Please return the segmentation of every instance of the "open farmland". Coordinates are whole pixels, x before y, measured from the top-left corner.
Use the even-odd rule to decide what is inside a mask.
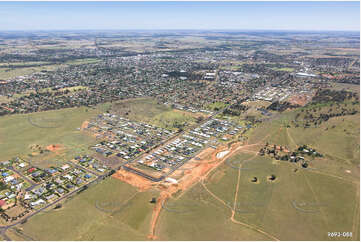
[[[330,177],[326,175],[318,175],[311,172],[301,170],[294,172],[295,167],[290,164],[273,164],[269,160],[255,161],[251,160],[243,166],[250,170],[242,170],[239,182],[239,186],[236,206],[235,219],[241,222],[255,226],[265,231],[282,240],[287,240],[296,237],[301,240],[307,240],[313,238],[324,240],[328,237],[327,232],[332,231],[343,225],[344,230],[353,231],[354,216],[353,211],[358,200],[355,194],[357,187],[353,183],[340,181],[336,178]],[[331,217],[338,217],[340,213],[345,213],[349,214],[346,221],[339,222]],[[340,194],[342,192],[342,200],[338,205],[333,202]],[[276,180],[271,182],[267,178],[272,174],[276,175]],[[259,183],[252,183],[251,180],[254,176],[259,179]],[[295,231],[309,231],[307,233],[293,232]]]
[[[148,121],[160,113],[170,111],[171,109],[165,105],[160,104],[159,105],[155,99],[147,98],[142,98],[138,99],[128,100],[118,102],[114,104],[112,110],[117,113],[118,113],[122,116],[139,121]]]
[[[54,65],[48,64],[50,65],[43,65],[28,67],[24,67],[8,68],[5,66],[1,66],[0,71],[0,79],[8,79],[15,78],[19,76],[23,76],[31,74],[35,72],[47,71],[54,70],[60,67],[58,64],[52,64]]]
[[[146,122],[159,127],[171,130],[177,130],[188,125],[194,124],[197,118],[206,116],[200,113],[196,114],[189,112],[172,109],[172,108],[166,105],[157,103],[156,99],[148,98],[140,98],[131,100],[121,101],[113,105],[112,111],[116,113],[129,119],[138,121],[142,122]]]
[[[138,193],[135,188],[116,179],[112,178],[102,182],[96,186],[92,187],[75,197],[65,201],[62,208],[56,210],[52,209],[47,210],[35,216],[30,223],[26,223],[17,227],[26,235],[36,240],[69,240],[73,239],[78,240],[146,240],[148,225],[153,205],[149,201],[157,194],[150,191],[145,193]],[[60,227],[63,229],[64,233],[57,233]]]
[[[65,158],[69,158],[75,153],[81,151],[86,151],[88,146],[94,141],[87,136],[81,133],[79,129],[84,121],[104,110],[102,106],[96,109],[82,107],[28,114],[23,114],[1,117],[0,120],[0,148],[2,152],[0,154],[0,160],[4,160],[9,159],[15,156],[21,156],[32,159],[37,163],[48,160],[52,156],[53,158],[55,154],[49,153],[44,153],[33,156],[32,154],[34,151],[31,147],[38,145],[44,148],[49,145],[56,144],[60,144],[64,149],[60,151],[58,155],[66,155]]]
[[[297,240],[329,240],[328,232],[341,228],[345,231],[349,231],[356,235],[352,240],[359,239],[359,168],[358,164],[359,156],[359,142],[357,134],[359,133],[359,115],[332,118],[321,124],[319,128],[299,128],[286,126],[294,118],[295,112],[286,112],[276,120],[265,122],[258,126],[250,129],[248,135],[248,144],[260,144],[240,151],[226,160],[225,163],[212,172],[205,181],[169,202],[177,209],[185,212],[180,214],[165,209],[160,216],[158,231],[158,236],[163,239],[171,239],[174,233],[178,233],[178,238],[188,239],[188,235],[194,233],[195,228],[183,226],[182,232],[178,231],[174,225],[166,221],[194,220],[198,230],[203,230],[214,224],[223,225],[228,223],[250,229],[264,235],[266,240],[270,239],[291,240],[297,238]],[[302,144],[308,144],[324,154],[324,157],[314,159],[308,169],[304,169],[298,164],[257,156],[257,147],[266,142],[284,146],[293,149]],[[215,214],[218,209],[224,209],[223,215],[218,215],[217,221],[207,216],[208,225],[203,225],[203,216],[197,216],[199,210],[212,206]],[[224,239],[227,235],[209,232],[207,234]],[[326,127],[332,127],[336,126],[327,132],[323,132]],[[275,176],[275,180],[270,180],[271,175]],[[336,218],[342,216],[342,221]]]
[[[185,212],[181,214],[173,213],[167,210],[163,211],[158,228],[160,239],[172,239],[174,234],[179,234],[177,238],[190,239],[188,235],[194,233],[194,229],[203,230],[214,225],[228,224],[227,229],[231,229],[234,226],[239,226],[245,229],[260,231],[258,235],[265,234],[264,240],[274,239],[287,240],[293,239],[308,240],[315,238],[322,240],[328,240],[327,232],[341,227],[346,231],[353,231],[358,237],[358,205],[359,201],[357,180],[350,175],[346,178],[340,177],[320,168],[307,170],[295,165],[281,161],[275,162],[268,158],[256,157],[250,152],[242,151],[227,160],[224,165],[220,166],[205,182],[191,189],[181,197],[176,199],[174,203],[179,204],[177,208],[185,211],[190,207],[194,207],[194,211]],[[195,220],[196,228],[183,226],[182,232],[173,227],[174,223],[168,221],[180,221]],[[204,217],[198,214],[208,214],[201,209],[211,207],[216,215],[218,210],[225,210],[218,215],[216,220],[208,215],[207,219],[203,221]],[[228,239],[226,235],[208,231],[209,236],[220,236],[219,239]],[[342,214],[349,214],[342,222],[336,218]],[[275,181],[268,180],[271,175],[277,176]],[[193,205],[194,199],[198,204]],[[358,172],[354,168],[351,172]],[[256,177],[258,181],[252,181]],[[203,223],[207,220],[207,225]],[[244,232],[248,236],[252,236]]]
[[[0,79],[10,79],[15,78],[19,76],[25,76],[33,73],[40,72],[44,72],[51,71],[71,65],[86,64],[96,63],[100,60],[89,58],[90,59],[84,58],[86,59],[77,59],[69,61],[62,63],[40,62],[29,62],[7,63],[0,63]]]
[[[244,226],[233,223],[229,220],[231,213],[229,209],[223,206],[219,202],[203,189],[201,185],[197,184],[185,193],[181,198],[169,201],[171,204],[169,210],[164,209],[159,219],[159,223],[156,236],[161,240],[247,240],[268,240],[267,236],[263,235]],[[198,232],[202,230],[202,234]]]

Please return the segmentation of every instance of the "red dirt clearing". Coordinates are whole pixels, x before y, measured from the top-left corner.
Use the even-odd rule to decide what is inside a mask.
[[[178,198],[184,194],[184,192],[200,181],[206,178],[210,173],[213,170],[223,163],[226,159],[236,151],[240,144],[241,143],[235,143],[229,148],[226,146],[221,146],[216,149],[210,148],[206,149],[197,155],[199,164],[192,169],[184,171],[184,176],[179,179],[177,184],[171,184],[164,182],[158,187],[162,190],[153,211],[150,230],[150,234],[148,236],[149,239],[157,239],[155,232],[156,226],[160,213],[162,209],[162,204],[166,202],[166,200],[172,197],[172,195],[180,191],[182,192]],[[217,159],[217,154],[224,151],[230,151],[222,157]],[[193,162],[193,159],[188,162]]]
[[[89,121],[84,121],[81,126],[80,129],[82,131],[88,127]]]
[[[167,200],[180,191],[181,192],[177,198],[178,199],[189,189],[194,185],[207,178],[210,173],[236,152],[259,144],[246,145],[248,144],[240,145],[242,144],[238,142],[231,145],[223,145],[215,149],[211,148],[207,148],[197,155],[197,159],[194,158],[187,162],[191,164],[189,168],[184,170],[180,169],[173,173],[170,177],[177,180],[176,184],[165,181],[159,182],[152,182],[142,177],[122,169],[113,174],[112,177],[118,179],[138,188],[139,191],[145,191],[152,188],[159,189],[160,194],[153,209],[152,217],[150,225],[150,233],[147,238],[153,240],[157,239],[156,234],[156,227],[163,204],[167,202]],[[187,167],[187,163],[183,166]],[[217,156],[219,153],[223,154]]]
[[[63,149],[63,146],[59,144],[51,144],[53,145],[49,145],[45,148],[48,150],[54,152],[61,151],[59,150]]]
[[[145,191],[149,189],[153,186],[154,183],[138,175],[126,171],[121,169],[112,175],[112,177],[118,179],[127,183],[137,188],[138,188],[139,191]]]
[[[287,100],[292,104],[295,104],[303,106],[307,104],[310,100],[311,98],[305,95],[295,95],[291,97]]]

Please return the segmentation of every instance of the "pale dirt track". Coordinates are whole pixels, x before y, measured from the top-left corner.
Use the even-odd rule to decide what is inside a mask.
[[[197,156],[200,160],[199,165],[191,170],[188,170],[184,176],[180,179],[178,184],[169,186],[166,190],[162,191],[160,196],[154,209],[152,219],[149,237],[147,238],[152,239],[157,239],[156,235],[156,227],[159,216],[162,209],[162,204],[175,193],[181,189],[181,194],[176,198],[178,199],[190,188],[199,182],[203,183],[203,182],[209,175],[209,174],[226,160],[237,152],[241,150],[255,154],[256,157],[257,151],[247,150],[248,147],[253,147],[261,145],[262,143],[269,135],[266,135],[263,139],[256,143],[252,144],[248,144],[242,145],[238,142],[233,144],[229,147],[227,145],[218,147],[216,150],[209,148],[203,151]],[[247,225],[250,229],[250,226],[255,230],[263,234],[266,234],[266,232],[260,230],[260,229]],[[232,215],[231,221],[238,224],[244,224],[235,220]],[[221,153],[223,151],[222,158],[218,155],[219,158],[217,158],[217,154]],[[275,240],[275,237],[271,235],[267,236]],[[226,154],[225,151],[230,151]]]
[[[160,197],[157,202],[159,205],[155,207],[154,213],[153,214],[150,232],[149,239],[156,239],[155,233],[157,223],[159,215],[162,209],[161,204],[165,203],[168,198],[172,197],[172,194],[176,193],[177,191],[181,190],[181,194],[176,198],[178,199],[190,188],[199,182],[205,187],[204,181],[209,175],[209,174],[226,160],[237,152],[241,150],[255,154],[252,158],[257,155],[257,151],[247,150],[248,147],[252,147],[260,145],[267,136],[260,141],[256,143],[252,144],[241,145],[240,143],[233,143],[230,147],[224,146],[219,147],[215,150],[210,148],[205,150],[198,155],[200,159],[200,164],[196,167],[189,171],[180,179],[178,184],[169,186],[169,189],[163,191]],[[220,201],[229,208],[222,200],[217,197],[216,199]],[[231,221],[235,223],[240,223],[232,218],[231,217]],[[269,237],[273,239],[276,237],[269,235]],[[222,152],[222,156],[216,155]],[[267,232],[262,231],[263,235]],[[228,153],[224,152],[228,150]],[[254,230],[258,230],[255,227]]]
[[[233,208],[224,202],[224,201],[209,190],[204,183],[204,180],[201,181],[201,183],[204,189],[212,196],[217,200],[230,209],[232,213],[230,219],[232,222],[246,227],[262,234],[272,239],[273,240],[279,240],[279,239],[272,235],[262,230],[256,226],[245,223],[239,221],[234,218],[237,201],[238,192],[239,188],[239,184],[240,178],[241,169],[239,169],[238,170],[238,175],[237,184],[235,192],[234,200],[234,204]],[[245,162],[251,160],[256,157],[257,154],[255,154],[255,155],[248,159],[243,162]],[[241,168],[242,164],[240,164],[240,168]]]
[[[246,144],[242,145],[238,142],[230,145],[222,145],[216,149],[210,148],[204,150],[197,156],[198,160],[193,159],[189,161],[189,163],[196,162],[197,164],[191,169],[182,171],[182,177],[176,180],[179,182],[176,184],[172,184],[165,182],[154,183],[135,174],[122,170],[117,171],[112,177],[119,179],[132,185],[138,188],[139,191],[145,191],[154,188],[160,190],[160,194],[153,209],[152,217],[150,225],[150,232],[147,239],[157,240],[156,232],[156,228],[162,208],[162,204],[166,203],[169,198],[173,198],[173,194],[181,192],[177,195],[177,199],[181,198],[185,193],[189,189],[199,182],[200,182],[205,189],[215,198],[230,209],[232,210],[232,215],[230,219],[233,223],[239,224],[252,229],[267,236],[273,240],[279,240],[271,235],[254,226],[240,222],[234,219],[234,215],[235,209],[228,205],[214,194],[205,186],[204,182],[212,171],[219,167],[227,159],[236,153],[240,151],[254,154],[253,158],[257,155],[257,151],[246,149],[249,148],[256,147],[263,144],[261,143],[270,135],[266,135],[263,139],[256,143],[252,144]],[[237,190],[235,196],[235,201],[237,197],[240,177],[240,173],[238,176]],[[176,172],[171,177],[177,175]]]

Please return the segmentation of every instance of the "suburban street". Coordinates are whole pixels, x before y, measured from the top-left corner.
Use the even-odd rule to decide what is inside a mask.
[[[12,224],[4,226],[0,226],[0,232],[4,239],[9,241],[11,240],[7,235],[6,237],[6,232],[8,229],[13,227],[26,221],[35,215],[56,204],[59,202],[60,202],[78,192],[85,188],[89,187],[88,186],[98,182],[106,178],[106,175],[97,175],[98,177],[94,180],[88,183],[69,193],[61,197],[41,208],[19,220]],[[90,172],[92,171],[87,170]],[[91,173],[95,174],[94,172]]]
[[[183,162],[178,165],[173,167],[168,167],[171,169],[167,174],[157,178],[144,173],[139,170],[138,170],[125,166],[126,165],[142,159],[146,156],[163,146],[171,142],[179,137],[180,137],[188,131],[198,127],[202,125],[224,111],[224,109],[222,109],[214,113],[200,122],[184,130],[165,140],[149,151],[128,161],[125,162],[118,167],[118,169],[122,168],[128,171],[141,176],[152,181],[157,182],[158,182],[164,179],[178,169],[188,161],[189,159],[187,161]],[[200,151],[196,153],[196,154],[192,156],[195,157],[201,150]]]

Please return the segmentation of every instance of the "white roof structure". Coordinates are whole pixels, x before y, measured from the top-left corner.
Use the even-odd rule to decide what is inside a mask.
[[[165,179],[165,181],[173,184],[177,184],[178,183],[176,179],[168,177]]]
[[[305,73],[299,72],[297,73],[296,74],[296,75],[303,76],[315,77],[317,75]]]

